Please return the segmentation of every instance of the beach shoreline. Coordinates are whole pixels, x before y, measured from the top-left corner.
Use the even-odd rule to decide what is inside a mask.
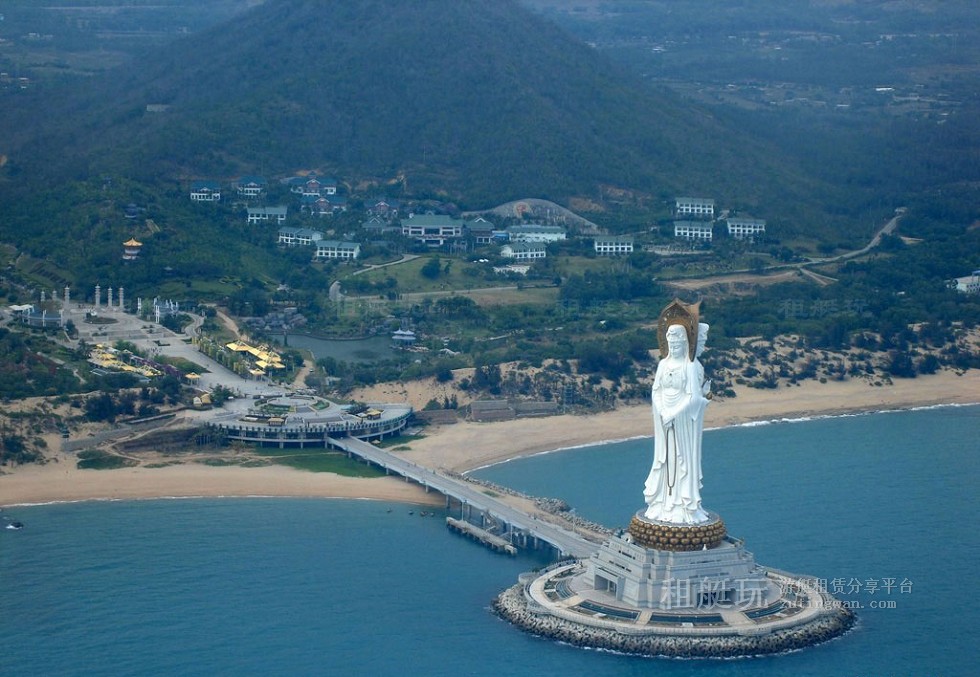
[[[72,454],[52,454],[48,463],[5,468],[0,476],[0,507],[94,500],[129,500],[163,498],[218,497],[292,497],[369,499],[425,505],[444,505],[443,497],[397,477],[354,478],[325,473],[312,473],[282,466],[251,468],[237,466],[215,467],[190,462],[162,467],[137,467],[114,470],[78,470]],[[622,406],[612,411],[586,415],[565,414],[488,423],[464,421],[455,424],[429,427],[422,438],[406,443],[398,453],[425,467],[461,473],[526,456],[653,435],[650,405]],[[705,428],[713,428],[944,405],[980,405],[980,369],[959,374],[947,371],[876,387],[862,380],[831,382],[808,381],[795,386],[764,390],[742,387],[734,398],[716,399],[707,407]]]
[[[705,428],[710,429],[822,417],[851,415],[934,406],[980,404],[980,370],[970,370],[961,375],[950,371],[898,381],[891,385],[873,386],[862,380],[835,382],[806,381],[794,386],[771,389],[737,388],[735,398],[713,399],[705,412]],[[467,421],[440,427],[435,432],[410,444],[411,450],[404,453],[417,463],[462,473],[517,458],[579,447],[653,436],[652,410],[649,404],[620,407],[609,412],[587,415],[566,414],[542,418],[524,418],[501,422],[485,423]]]

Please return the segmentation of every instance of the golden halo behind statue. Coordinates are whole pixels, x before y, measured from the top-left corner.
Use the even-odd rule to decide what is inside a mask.
[[[698,332],[700,300],[692,304],[686,304],[676,298],[662,310],[658,320],[657,336],[661,360],[666,358],[669,352],[666,337],[667,329],[672,325],[680,325],[684,327],[686,332],[688,342],[689,360],[694,361],[696,354]]]

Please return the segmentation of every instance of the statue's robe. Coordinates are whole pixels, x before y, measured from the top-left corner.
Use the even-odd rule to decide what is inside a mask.
[[[697,360],[692,361],[667,357],[658,366],[651,395],[654,426],[654,460],[644,488],[644,496],[648,507],[644,514],[647,518],[676,524],[696,524],[705,522],[710,518],[701,507],[701,445],[705,407],[708,401],[702,391],[704,376],[703,368]]]

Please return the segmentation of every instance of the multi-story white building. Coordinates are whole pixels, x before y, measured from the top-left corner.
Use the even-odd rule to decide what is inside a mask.
[[[509,244],[503,245],[500,252],[501,256],[505,258],[511,258],[517,260],[525,260],[542,259],[547,256],[546,247],[543,243],[530,243],[518,242]]]
[[[633,236],[627,235],[605,235],[601,236],[596,236],[594,243],[594,249],[597,255],[626,255],[634,252],[634,241]]]
[[[675,215],[679,217],[692,217],[710,219],[714,218],[715,214],[715,203],[713,199],[696,197],[677,197],[675,203]]]
[[[352,260],[358,258],[360,251],[360,244],[352,242],[345,242],[329,240],[320,240],[316,242],[316,250],[313,258],[324,259],[335,259]]]
[[[957,278],[955,280],[955,288],[960,292],[970,294],[980,294],[980,270],[974,270],[971,275]]]
[[[562,241],[566,239],[566,232],[562,227],[536,224],[528,224],[524,225],[514,225],[506,229],[510,241],[515,242],[535,242],[542,243]]]
[[[291,246],[300,245],[310,245],[322,239],[323,235],[320,231],[304,228],[286,226],[280,228],[278,234],[278,243]]]
[[[243,176],[237,180],[235,187],[240,196],[248,198],[253,198],[259,196],[265,189],[267,185],[267,181],[263,177],[253,176]]]
[[[674,224],[674,237],[691,240],[712,241],[713,238],[712,223],[689,221],[676,221]]]
[[[247,223],[254,224],[264,221],[274,220],[280,224],[286,220],[287,214],[287,206],[276,206],[274,207],[249,207],[247,211]]]
[[[446,241],[460,238],[463,232],[464,222],[446,215],[420,214],[401,220],[401,229],[402,235],[419,240],[431,247],[442,246]]]
[[[745,218],[737,218],[733,217],[726,220],[727,226],[727,232],[730,237],[741,239],[746,238],[751,239],[765,234],[766,228],[766,221],[761,219]]]
[[[192,183],[190,191],[190,200],[200,202],[216,202],[221,200],[221,191],[220,186],[217,182],[209,181],[196,181]]]

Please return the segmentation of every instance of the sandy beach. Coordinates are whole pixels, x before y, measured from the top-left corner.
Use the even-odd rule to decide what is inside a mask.
[[[248,468],[235,466],[215,467],[192,463],[155,468],[139,467],[116,470],[78,470],[73,457],[57,454],[46,464],[6,468],[0,478],[0,506],[66,501],[211,496],[264,496],[364,498],[434,505],[441,505],[443,498],[395,477],[367,479],[306,472],[282,466]],[[501,461],[564,448],[650,435],[653,429],[649,405],[621,407],[611,412],[588,415],[565,415],[490,423],[465,422],[427,428],[423,438],[411,442],[402,453],[421,465],[461,472]],[[895,381],[893,385],[873,386],[860,379],[823,383],[812,381],[773,390],[741,388],[735,398],[715,399],[707,409],[706,427],[719,427],[750,422],[946,404],[980,404],[980,370],[971,370],[961,375],[948,371],[912,379]]]
[[[81,470],[76,468],[73,459],[59,458],[58,462],[20,467],[10,474],[0,476],[0,506],[91,500],[125,500],[170,497],[248,497],[253,496],[363,498],[431,505],[444,505],[444,498],[434,493],[427,494],[418,486],[394,477],[370,478],[355,478],[326,473],[305,472],[284,466],[270,466],[262,468],[229,467],[213,467],[192,463],[156,468],[138,467],[113,470]]]
[[[419,464],[461,472],[518,457],[565,448],[652,435],[652,415],[649,405],[619,407],[611,412],[584,416],[566,415],[489,423],[463,422],[430,430],[426,437],[411,444],[410,456]],[[923,406],[980,403],[980,370],[971,370],[962,375],[947,371],[914,379],[898,380],[892,385],[876,387],[858,379],[839,382],[806,381],[797,386],[767,390],[743,387],[736,390],[736,398],[714,399],[706,411],[705,426],[713,428],[737,425],[750,422],[844,414],[866,411],[904,409]]]

